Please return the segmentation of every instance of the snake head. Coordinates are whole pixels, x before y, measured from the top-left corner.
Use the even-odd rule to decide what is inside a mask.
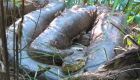
[[[85,62],[86,62],[84,53],[81,51],[75,51],[73,54],[65,58],[63,64],[62,65],[62,69],[65,74],[67,74],[71,73],[76,72],[82,68],[85,64]]]

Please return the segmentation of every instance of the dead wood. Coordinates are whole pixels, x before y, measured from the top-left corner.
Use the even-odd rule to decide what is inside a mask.
[[[136,49],[131,49],[133,50],[130,50],[126,52],[122,53],[106,63],[104,66],[95,72],[87,72],[82,74],[75,78],[75,80],[78,80],[76,79],[81,80],[132,80],[139,79],[140,77],[140,60],[139,58],[140,50]]]
[[[62,63],[62,58],[72,53],[61,49],[65,49],[69,46],[71,45],[71,40],[81,32],[89,28],[92,23],[92,22],[94,18],[96,8],[93,6],[88,6],[84,8],[71,9],[64,12],[63,12],[61,16],[59,16],[52,21],[47,29],[36,38],[32,43],[30,47],[30,50],[33,51],[29,53],[31,57],[39,61],[44,62],[44,63],[61,65]],[[33,56],[42,56],[40,57],[35,57]],[[44,61],[45,59],[45,62]]]
[[[112,70],[122,68],[125,66],[127,66],[139,63],[140,61],[139,54],[140,56],[140,50],[138,49],[133,49],[128,51],[127,51],[118,55],[114,58],[106,63],[104,67],[106,69]]]
[[[135,64],[133,65],[125,66],[124,68],[115,70],[107,71],[99,71],[94,73],[90,72],[92,73],[88,72],[84,73],[77,77],[71,79],[74,80],[132,80],[139,79],[140,77],[140,67],[139,69],[140,65],[140,64]]]

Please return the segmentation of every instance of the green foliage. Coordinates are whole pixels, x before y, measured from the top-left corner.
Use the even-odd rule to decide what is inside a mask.
[[[127,23],[129,24],[133,24],[131,23],[137,22],[135,23],[139,22],[138,19],[139,21],[138,17],[140,10],[140,3],[130,1],[128,4],[128,5],[125,10],[125,11],[127,15]],[[135,20],[135,21],[134,22],[134,20]]]
[[[132,47],[133,45],[133,43],[131,42],[132,41],[127,38],[129,36],[133,39],[134,39],[134,36],[133,35],[126,35],[124,41],[126,41],[126,43],[128,47]]]
[[[140,24],[140,14],[139,12],[136,16],[135,14],[134,21],[134,22],[138,24],[139,26]]]
[[[115,0],[113,6],[113,10],[115,10],[118,5],[119,5],[121,0]]]
[[[137,40],[137,43],[140,44],[140,35],[136,36]]]
[[[66,0],[66,4],[68,8],[72,7],[74,5],[79,4],[83,1],[81,0]]]
[[[17,7],[21,7],[22,3],[22,0],[15,0],[15,4]],[[10,0],[10,1],[14,3],[14,0]]]
[[[140,24],[140,0],[88,0],[88,4],[92,5],[95,4],[102,4],[112,7],[113,11],[115,10],[124,11],[126,13],[127,17],[127,23],[130,24],[135,23]],[[84,1],[82,0],[66,0],[67,5],[69,8],[76,4],[80,4]]]

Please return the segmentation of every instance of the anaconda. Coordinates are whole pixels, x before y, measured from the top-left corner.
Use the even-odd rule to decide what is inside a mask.
[[[87,57],[86,56],[85,52],[83,50],[85,47],[83,47],[82,50],[81,50],[76,49],[72,55],[65,57],[63,61],[64,61],[62,67],[62,69],[65,74],[69,74],[74,73],[78,71],[83,67],[85,66]],[[77,47],[81,48],[78,46],[77,46]]]
[[[79,74],[79,71],[82,72],[87,71],[89,72],[97,70],[100,65],[102,65],[114,56],[114,48],[118,45],[120,44],[121,40],[121,35],[119,31],[112,23],[116,24],[119,27],[121,27],[121,23],[122,24],[124,19],[121,13],[120,13],[115,12],[111,17],[109,13],[111,11],[108,9],[106,9],[102,7],[101,7],[98,9],[97,7],[97,13],[99,16],[97,17],[95,25],[92,30],[90,45],[86,48],[84,48],[85,53],[79,52],[81,53],[73,54],[65,58],[64,61],[62,68],[63,70],[66,74],[70,74],[72,72],[78,72],[77,74]],[[99,9],[101,8],[103,8],[103,9]]]
[[[59,16],[52,21],[47,29],[36,38],[31,44],[29,49],[30,51],[29,55],[34,59],[38,61],[40,61],[44,63],[51,64],[56,65],[54,64],[61,65],[63,61],[63,58],[71,54],[72,54],[72,52],[68,50],[64,50],[71,45],[71,40],[81,32],[89,28],[93,22],[94,17],[95,19],[96,11],[96,7],[94,6],[85,6],[87,7],[72,9],[68,10],[62,13],[61,16]]]
[[[34,60],[29,57],[27,49],[29,45],[33,40],[34,39],[47,27],[48,27],[49,23],[56,17],[55,14],[59,12],[64,10],[65,6],[65,3],[63,2],[52,2],[54,3],[50,3],[46,6],[42,8],[24,15],[23,27],[22,32],[23,36],[22,34],[21,45],[22,45],[19,51],[19,55],[21,54],[20,59],[21,59],[21,63],[20,68],[26,70],[26,72],[36,73],[39,69],[39,66],[44,67],[48,67],[48,65],[47,64],[43,64],[38,62]],[[8,62],[12,63],[15,55],[14,54],[13,52],[15,51],[14,46],[13,48],[14,42],[14,34],[15,36],[14,31],[14,24],[12,25],[8,28],[6,33],[7,37],[7,43],[9,44],[7,44],[9,55],[10,61]],[[18,19],[15,23],[15,31],[17,31],[18,25],[21,19],[22,18]]]

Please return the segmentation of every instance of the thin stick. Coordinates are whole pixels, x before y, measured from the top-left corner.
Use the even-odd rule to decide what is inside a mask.
[[[14,67],[13,65],[14,69],[14,80],[17,78],[15,77],[16,71],[16,59],[15,46],[15,10],[16,12],[15,0],[13,0],[13,8],[14,6],[13,16],[12,21],[13,19],[13,25],[14,29],[13,36],[13,48],[14,60],[13,58],[14,62]]]
[[[3,61],[6,68],[6,80],[10,80],[9,69],[9,65],[8,58],[9,60],[8,56],[7,45],[6,35],[5,28],[6,27],[5,24],[4,18],[5,20],[4,9],[3,2],[5,1],[1,0],[0,2],[1,8],[1,19],[2,23],[1,21],[2,25],[1,23],[2,26],[0,28],[1,32],[2,46],[2,50],[3,48],[2,53]]]
[[[121,32],[124,34],[122,35],[127,35],[127,33],[122,30],[114,23],[110,21],[111,24],[115,27]],[[139,48],[140,48],[140,45],[133,39],[129,36],[127,38],[135,45]],[[122,23],[121,26],[123,26]]]

